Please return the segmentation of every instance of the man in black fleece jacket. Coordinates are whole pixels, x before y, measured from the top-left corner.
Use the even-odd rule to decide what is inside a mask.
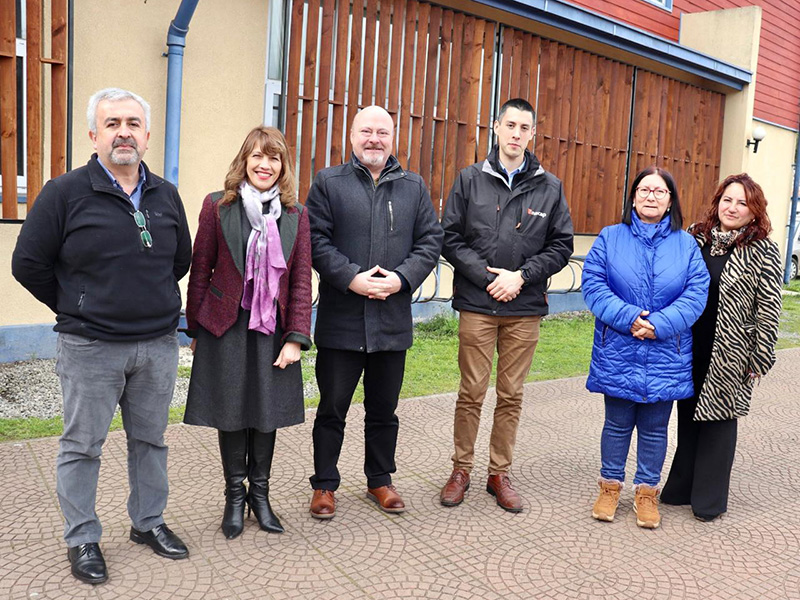
[[[132,523],[130,540],[151,546],[158,555],[173,559],[188,557],[187,547],[164,523],[162,513],[168,500],[167,451],[164,438],[177,370],[178,346],[176,331],[182,302],[177,281],[187,273],[191,258],[191,241],[184,208],[176,187],[150,172],[142,160],[149,139],[150,107],[141,97],[125,90],[110,88],[98,92],[90,99],[87,113],[90,137],[97,152],[86,165],[47,182],[23,226],[11,261],[15,279],[56,313],[57,369],[63,389],[64,427],[57,463],[57,492],[65,522],[64,534],[73,576],[93,585],[107,580],[106,566],[99,544],[102,528],[94,508],[101,452],[117,404],[121,409],[127,439],[130,492],[128,510]]]

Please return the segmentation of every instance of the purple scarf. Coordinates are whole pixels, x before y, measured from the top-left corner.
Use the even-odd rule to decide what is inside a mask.
[[[281,212],[280,191],[277,185],[262,194],[246,181],[240,186],[240,193],[245,211],[252,228],[247,246],[243,295],[241,303],[242,308],[250,311],[249,329],[269,335],[274,333],[276,327],[277,301],[280,278],[287,270],[276,221]],[[269,202],[269,214],[262,214],[262,206]]]

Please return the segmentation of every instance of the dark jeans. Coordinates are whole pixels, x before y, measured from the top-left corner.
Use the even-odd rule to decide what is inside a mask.
[[[406,351],[371,353],[323,348],[318,348],[316,363],[316,375],[320,393],[320,401],[313,429],[314,461],[315,474],[310,478],[312,489],[336,490],[341,482],[337,465],[344,437],[345,421],[352,397],[363,372],[364,378],[365,434],[365,456],[364,471],[367,477],[367,484],[371,489],[391,484],[391,474],[397,470],[394,461],[399,421],[395,413],[403,380]]]
[[[694,514],[706,517],[715,517],[727,511],[730,479],[737,441],[737,420],[713,421],[694,421],[693,417],[697,404],[697,398],[678,402],[678,444],[668,478],[661,495],[662,502],[678,506],[691,504]]]

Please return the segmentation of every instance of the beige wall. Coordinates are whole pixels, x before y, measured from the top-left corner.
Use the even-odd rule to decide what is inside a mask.
[[[757,6],[688,14],[682,16],[680,43],[748,69],[753,73],[753,81],[740,92],[729,93],[726,100],[721,163],[721,177],[746,171],[762,186],[769,203],[768,212],[773,225],[773,237],[785,256],[788,218],[791,204],[791,191],[797,134],[782,128],[754,121],[753,114],[760,34],[762,23],[762,9]],[[747,140],[751,138],[753,129],[760,125],[768,132],[757,153],[745,147]]]
[[[221,188],[228,166],[249,129],[261,123],[263,118],[268,0],[228,0],[223,2],[200,2],[190,24],[184,59],[179,186],[193,233],[204,195]],[[181,0],[109,2],[105,0],[82,0],[74,4],[74,25],[73,168],[85,164],[92,152],[85,113],[87,99],[98,89],[112,86],[130,89],[146,99],[152,107],[151,137],[145,160],[154,172],[163,175],[167,60],[162,54],[166,52],[167,31]],[[53,321],[53,315],[12,279],[10,272],[10,259],[19,229],[18,225],[2,223],[0,227],[0,304],[3,308],[0,325],[44,323]]]

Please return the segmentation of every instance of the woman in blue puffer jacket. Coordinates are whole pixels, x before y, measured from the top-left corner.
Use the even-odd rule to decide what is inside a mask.
[[[603,393],[605,398],[605,422],[602,434],[600,492],[592,512],[594,519],[613,521],[625,475],[625,467],[633,429],[637,429],[637,468],[634,480],[635,490],[634,509],[639,527],[654,528],[659,527],[658,488],[667,447],[667,430],[673,401],[693,397],[691,325],[699,318],[706,304],[709,276],[697,244],[691,236],[682,230],[682,217],[676,185],[668,171],[652,165],[639,173],[634,180],[624,206],[621,223],[603,229],[585,259],[582,284],[584,299],[596,318],[592,357],[587,387],[590,391]]]

